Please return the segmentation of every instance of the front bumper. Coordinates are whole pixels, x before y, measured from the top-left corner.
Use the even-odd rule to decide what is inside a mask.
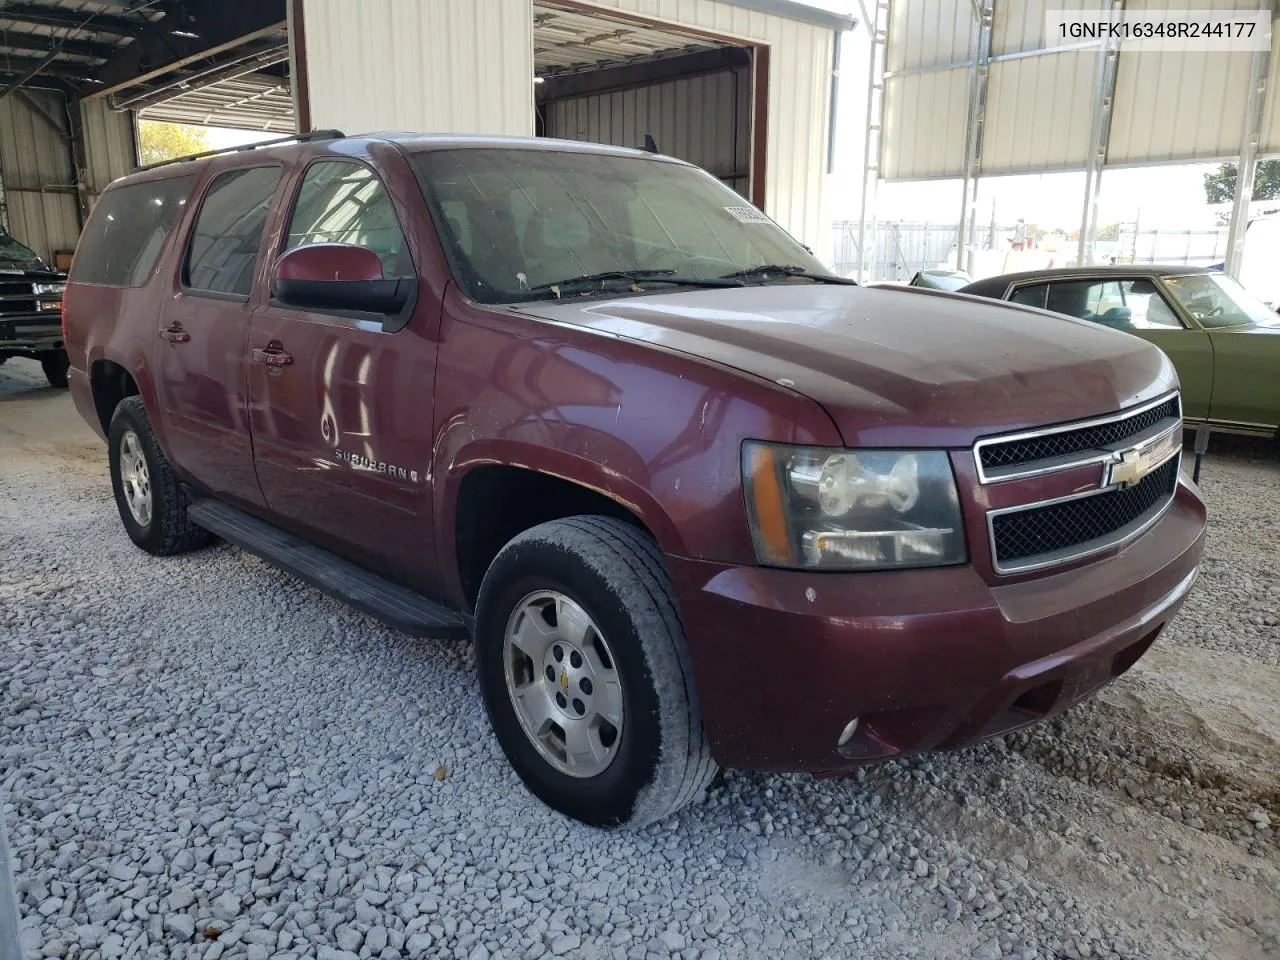
[[[63,341],[59,315],[55,312],[38,312],[25,314],[0,316],[0,351],[29,351],[33,352],[63,348]]]
[[[679,596],[705,728],[717,761],[723,766],[782,771],[834,772],[910,752],[963,746],[1053,716],[1092,694],[1132,666],[1176,613],[1193,584],[1203,549],[1205,514],[1200,498],[1181,481],[1172,506],[1151,530],[1128,545],[1086,565],[1038,577],[990,585],[970,566],[870,574],[819,574],[668,558]],[[856,717],[857,731],[840,747],[841,734]]]

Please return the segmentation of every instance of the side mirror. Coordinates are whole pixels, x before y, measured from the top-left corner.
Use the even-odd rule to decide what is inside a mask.
[[[399,313],[411,299],[414,280],[385,279],[379,257],[368,248],[347,244],[316,244],[293,249],[282,255],[275,264],[271,284],[272,298],[284,305],[306,309],[351,311],[384,314]]]

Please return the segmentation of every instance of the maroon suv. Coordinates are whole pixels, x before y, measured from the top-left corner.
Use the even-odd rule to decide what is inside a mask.
[[[473,637],[486,710],[509,760],[534,793],[555,808],[591,824],[645,823],[680,807],[707,786],[716,766],[834,772],[912,751],[958,746],[1050,717],[1132,667],[1173,616],[1195,581],[1206,516],[1195,489],[1180,475],[1181,417],[1176,377],[1166,356],[1138,338],[1022,308],[936,293],[860,288],[829,273],[779,227],[710,175],[677,160],[640,152],[542,140],[314,136],[305,141],[171,164],[127,177],[105,191],[86,227],[65,297],[71,385],[79,411],[108,441],[112,484],[126,532],[143,550],[164,555],[227,539],[406,631]]]

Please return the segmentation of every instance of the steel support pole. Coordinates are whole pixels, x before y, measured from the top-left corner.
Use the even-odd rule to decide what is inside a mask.
[[[1092,263],[1098,224],[1098,198],[1102,173],[1107,157],[1120,50],[1118,38],[1110,37],[1104,43],[1099,53],[1095,78],[1089,153],[1086,159],[1086,176],[1077,257],[1079,266]],[[1124,0],[1110,0],[1109,18],[1113,25],[1123,21]]]
[[[884,107],[884,53],[888,40],[887,3],[883,0],[877,0],[868,15],[867,7],[862,6],[863,20],[869,31],[869,57],[863,175],[858,236],[857,279],[861,284],[868,280],[868,271],[875,272],[874,254],[876,239],[875,214],[875,199],[879,178],[879,156]],[[872,248],[871,257],[866,256],[868,245]]]
[[[972,271],[973,261],[971,243],[974,226],[978,178],[980,171],[990,60],[990,50],[995,0],[973,0],[975,20],[974,55],[971,66],[963,167],[961,209],[957,237],[956,269]]]
[[[1255,51],[1252,58],[1251,73],[1245,112],[1243,131],[1225,262],[1225,272],[1238,280],[1241,268],[1250,207],[1255,179],[1257,152],[1266,92],[1267,75],[1270,56],[1269,51]]]

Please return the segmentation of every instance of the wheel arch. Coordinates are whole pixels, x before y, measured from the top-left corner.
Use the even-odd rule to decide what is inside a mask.
[[[525,465],[529,462],[519,457],[474,461],[464,470],[457,471],[447,478],[442,495],[441,550],[442,569],[456,576],[454,587],[465,610],[472,611],[486,570],[501,548],[515,536],[541,523],[581,515],[607,516],[627,523],[651,536],[663,550],[679,552],[683,547],[673,523],[652,497],[615,477],[606,476],[596,464],[579,463],[564,465],[573,469],[551,470]],[[545,459],[546,450],[538,452]]]

